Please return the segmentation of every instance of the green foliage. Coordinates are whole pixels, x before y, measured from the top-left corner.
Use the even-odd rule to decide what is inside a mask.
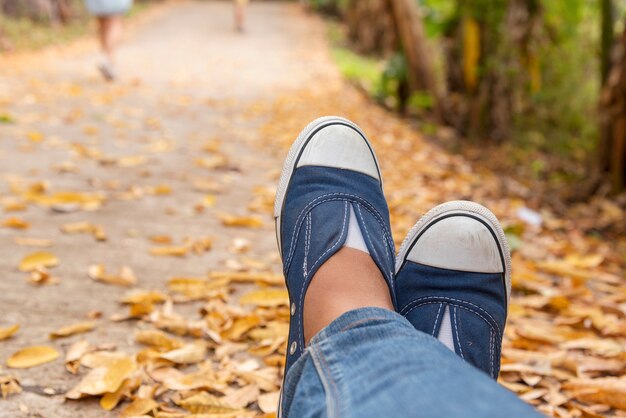
[[[381,89],[381,80],[383,71],[381,62],[370,58],[359,55],[344,47],[336,46],[332,50],[333,56],[343,76],[361,87],[366,91],[373,96],[378,96]]]
[[[51,45],[60,44],[73,40],[88,33],[89,26],[87,17],[77,18],[65,25],[59,26],[52,26],[24,18],[15,19],[0,15],[0,28],[2,28],[2,39],[3,43],[7,43],[11,49],[16,51],[38,49]]]

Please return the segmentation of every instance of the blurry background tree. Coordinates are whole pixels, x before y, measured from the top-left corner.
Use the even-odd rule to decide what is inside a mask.
[[[625,29],[626,1],[603,0],[307,0],[311,7],[339,17],[340,22],[331,32],[339,65],[347,75],[383,104],[406,114],[417,116],[425,132],[450,132],[440,126],[440,121],[454,130],[457,139],[453,145],[464,152],[476,150],[483,160],[492,158],[492,163],[545,182],[548,188],[560,191],[565,198],[587,197],[592,193],[624,192],[626,148],[626,34],[617,42],[619,33]]]
[[[626,130],[626,38],[625,31],[626,2],[622,0],[299,0],[310,7],[336,19],[330,30],[334,45],[333,53],[344,74],[386,107],[416,118],[424,132],[442,138],[455,149],[503,169],[517,172],[522,179],[540,180],[547,190],[557,190],[565,197],[587,197],[593,193],[619,193],[625,190]],[[59,42],[87,33],[88,23],[82,0],[0,0],[0,48],[5,49],[48,45],[51,39]]]

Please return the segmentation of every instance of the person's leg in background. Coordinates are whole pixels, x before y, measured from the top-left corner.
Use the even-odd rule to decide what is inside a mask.
[[[417,331],[418,323],[413,324],[392,310],[397,303],[393,246],[378,164],[365,135],[352,122],[332,117],[313,121],[300,135],[289,154],[279,183],[275,208],[277,235],[291,302],[291,320],[285,379],[281,404],[281,415],[296,417],[346,416],[351,417],[456,417],[496,417],[505,413],[513,417],[537,417],[536,412],[478,370],[464,362],[433,337]],[[411,286],[404,287],[406,299],[414,305],[419,296]],[[421,279],[412,267],[399,272],[406,278]],[[414,258],[412,249],[423,234],[411,237],[408,253]],[[494,348],[493,335],[488,342],[480,345]],[[467,236],[471,241],[472,231],[465,231]],[[455,325],[462,321],[455,316]],[[435,320],[443,322],[438,313]]]
[[[235,0],[234,11],[235,25],[235,29],[239,32],[243,32],[245,29],[246,12],[247,4],[247,0]]]
[[[98,36],[103,56],[103,60],[98,67],[104,78],[110,81],[114,80],[116,76],[115,67],[115,50],[122,34],[122,19],[120,15],[97,16],[98,26]]]

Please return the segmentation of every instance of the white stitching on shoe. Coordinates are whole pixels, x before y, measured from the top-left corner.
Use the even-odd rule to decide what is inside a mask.
[[[375,208],[361,197],[356,195],[344,193],[331,193],[319,196],[305,206],[301,211],[295,223],[295,227],[293,231],[289,249],[287,261],[283,264],[286,269],[290,264],[295,249],[294,245],[299,229],[298,225],[302,222],[302,217],[306,211],[310,210],[313,207],[327,201],[344,200],[335,198],[319,201],[319,200],[333,196],[338,196],[351,197],[357,199],[359,203],[363,204],[366,209],[371,208],[370,213],[372,213],[383,228],[385,232],[384,222],[380,218],[382,217]],[[388,242],[392,244],[392,240]],[[391,239],[387,237],[388,240]]]
[[[500,333],[500,329],[498,324],[496,320],[487,311],[480,307],[470,302],[465,301],[457,299],[441,296],[426,296],[428,297],[423,297],[416,299],[412,301],[403,308],[401,309],[400,314],[405,315],[403,311],[415,303],[421,300],[434,299],[440,299],[458,302],[465,303],[474,307],[480,310],[486,314],[494,323],[499,333]]]
[[[455,307],[469,311],[481,318],[489,327],[491,331],[494,331],[494,329],[490,322],[478,312],[472,309],[465,306],[454,304],[456,303],[449,303],[449,305],[455,306]],[[409,311],[402,315],[405,317],[411,312],[421,306],[423,306],[431,304],[437,304],[441,302],[424,302],[412,307]],[[451,317],[452,319],[452,315],[451,313]]]
[[[435,320],[435,322],[433,328],[432,334],[436,339],[437,337],[435,334],[437,326],[438,320],[439,322],[439,317],[443,304],[444,303],[440,303],[439,306]]]
[[[307,274],[307,264],[310,245],[311,231],[311,213],[309,213],[306,218],[307,224],[306,222],[305,241],[305,248],[303,266],[303,274],[305,278]]]
[[[494,374],[493,360],[494,348],[494,336],[492,330],[490,330],[490,373],[492,377],[495,377]]]
[[[385,255],[392,254],[390,258],[391,265],[395,267],[393,251],[389,246],[389,242],[385,228],[381,225],[384,241],[385,239]],[[363,223],[367,235],[374,251],[378,257],[380,257],[377,252],[369,234],[367,230],[366,222],[364,217],[361,211],[361,206],[357,201],[357,209],[359,213],[360,218]],[[388,274],[392,289],[395,288],[394,279],[393,269],[388,272]]]
[[[460,340],[458,331],[457,322],[458,309],[457,307],[454,311],[454,316],[453,314],[454,322],[454,326],[457,339],[457,343],[458,345],[461,358],[464,359],[464,357],[462,349],[461,340]]]
[[[313,271],[318,263],[328,252],[333,250],[342,240],[346,225],[346,221],[348,212],[349,212],[348,207],[349,202],[347,201],[345,202],[344,217],[342,227],[340,234],[336,242],[323,253],[322,253],[311,267],[309,272]],[[298,330],[301,340],[302,345],[304,345],[303,331],[303,309],[300,309],[299,321],[300,323]],[[306,281],[302,287],[299,299],[299,304],[298,306],[302,307],[305,290],[307,287]]]

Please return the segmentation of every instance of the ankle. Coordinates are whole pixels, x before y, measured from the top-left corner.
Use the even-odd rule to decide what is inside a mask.
[[[387,284],[378,267],[367,253],[352,248],[344,247],[321,266],[312,279],[306,293],[304,304],[304,331],[305,341],[307,345],[311,338],[335,319],[348,311],[365,307],[376,307],[393,310],[394,308]]]

